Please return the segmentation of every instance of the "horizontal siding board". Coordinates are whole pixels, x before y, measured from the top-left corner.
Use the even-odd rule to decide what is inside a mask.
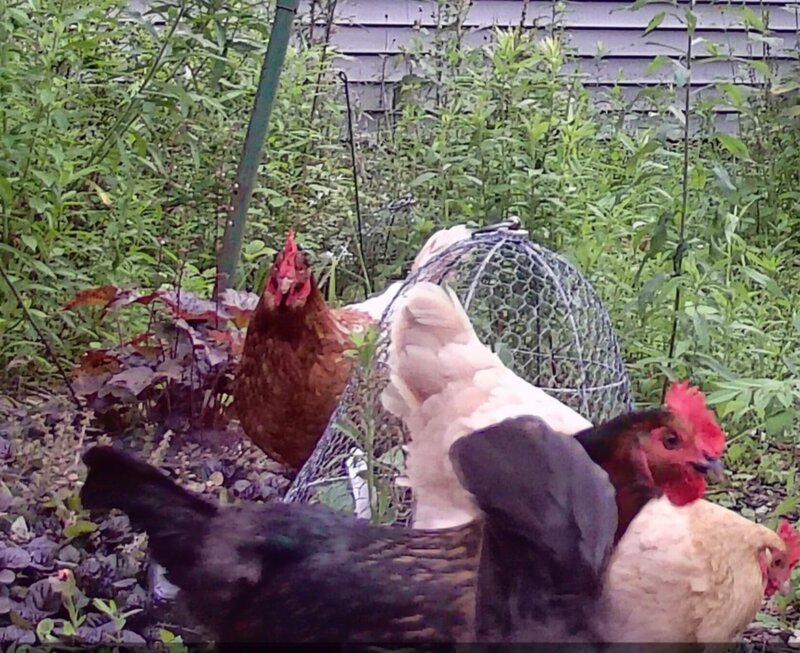
[[[646,58],[622,58],[584,59],[568,62],[564,67],[564,73],[585,75],[588,80],[603,84],[642,85],[670,82],[674,79],[674,68],[668,64],[653,72],[648,69],[652,59]],[[742,83],[764,81],[753,68],[745,64],[707,59],[693,60],[690,83],[694,85],[707,85],[722,81],[734,81]]]
[[[680,126],[676,124],[666,125],[662,116],[639,112],[635,112],[624,115],[623,126],[628,130],[647,127],[660,131],[669,131],[669,137],[675,140],[681,140],[683,134]],[[355,128],[362,135],[376,132],[384,129],[392,131],[391,119],[381,112],[362,112],[356,117]],[[718,131],[734,135],[740,131],[740,119],[737,113],[718,113],[715,117],[715,126]],[[689,125],[690,136],[695,136],[703,130],[702,124],[696,120],[692,120]],[[606,132],[615,129],[610,124],[606,124]],[[616,115],[612,121],[616,123]],[[346,133],[343,125],[342,133]],[[603,138],[602,131],[599,138]]]
[[[656,71],[647,70],[654,56],[661,54],[673,57],[685,51],[687,37],[681,17],[689,5],[688,0],[680,0],[678,8],[669,3],[651,3],[634,12],[628,9],[629,1],[591,0],[568,0],[557,19],[573,56],[562,72],[580,76],[600,107],[615,108],[622,101],[632,104],[643,88],[673,82],[673,68],[667,64]],[[348,74],[356,103],[368,124],[376,124],[369,115],[393,109],[396,85],[404,76],[419,71],[417,57],[407,53],[432,47],[439,11],[437,0],[338,0],[331,37],[334,49],[342,55],[335,58],[332,65]],[[799,5],[781,0],[696,0],[697,37],[716,44],[721,54],[746,59],[762,59],[763,47],[742,22],[741,8],[746,7],[766,19],[771,35],[781,41],[769,54],[783,70],[791,61],[798,62],[800,25]],[[474,0],[466,17],[464,42],[477,47],[491,42],[495,27],[510,27],[520,24],[524,0]],[[750,66],[729,62],[707,60],[708,52],[702,40],[695,44],[691,82],[693,98],[715,98],[714,82],[729,81],[746,84],[762,81]],[[542,35],[553,27],[553,1],[532,0],[527,3],[526,27],[542,28]],[[661,12],[667,12],[664,20],[655,31],[644,37],[645,26]],[[301,0],[298,23],[308,27],[310,0]],[[129,0],[130,10],[145,13],[154,0]],[[726,130],[736,123],[722,118],[730,109],[720,106],[720,119]],[[634,113],[647,109],[644,101],[635,101],[630,110]],[[152,21],[163,24],[163,18],[152,16]],[[608,99],[612,89],[616,99]]]
[[[560,19],[566,28],[591,28],[598,29],[615,28],[644,29],[652,18],[661,12],[667,12],[661,28],[683,28],[680,16],[684,7],[676,8],[668,4],[647,5],[635,11],[625,8],[626,3],[609,1],[581,2],[566,2],[566,9]],[[438,23],[438,4],[432,0],[340,0],[337,4],[335,23],[369,26],[401,26],[417,25],[434,28]],[[470,9],[464,23],[467,27],[496,25],[503,26],[515,26],[520,23],[523,4],[520,0],[477,0]],[[739,13],[742,3],[729,4],[700,4],[696,8],[699,29],[733,29],[744,30]],[[770,28],[775,31],[795,31],[798,26],[797,9],[790,7],[784,2],[771,3],[762,7],[759,2],[748,2],[748,6],[760,15],[764,9]],[[553,15],[552,2],[529,2],[525,25],[529,27],[551,25]],[[301,15],[308,15],[308,6],[301,8]]]
[[[593,58],[581,59],[567,63],[564,68],[566,73],[580,73],[588,77],[588,81],[604,84],[640,85],[651,84],[672,80],[673,76],[669,64],[652,73],[647,70],[651,60],[647,58],[620,57],[596,60]],[[415,69],[411,61],[401,57],[380,55],[365,55],[347,59],[340,57],[334,58],[333,65],[346,73],[351,82],[386,83],[397,83],[406,75],[413,73]],[[722,61],[697,60],[693,62],[692,85],[707,85],[717,81],[730,80],[745,82],[750,81],[749,67]]]
[[[593,85],[586,88],[595,106],[601,109],[619,108],[621,104],[626,105],[628,111],[646,111],[652,107],[652,100],[648,98],[647,89],[642,87],[626,86],[615,88],[610,85]],[[395,86],[390,84],[363,83],[353,86],[354,104],[358,110],[370,112],[391,111],[394,107],[394,98]],[[724,95],[713,86],[693,89],[691,95],[693,102],[721,99]],[[657,97],[662,107],[665,100],[675,101],[683,96],[683,90],[660,87],[657,90]],[[721,101],[717,106],[717,112],[735,112]]]
[[[593,56],[601,50],[608,56],[640,56],[673,55],[686,49],[687,36],[684,30],[657,30],[643,38],[638,31],[623,29],[576,29],[566,32],[565,37],[568,44],[580,56]],[[430,49],[435,43],[435,35],[429,31],[405,27],[370,27],[339,25],[332,30],[331,45],[341,53],[354,55],[373,54],[400,54],[414,48]],[[723,53],[739,57],[762,56],[762,42],[751,39],[747,33],[717,30],[698,30],[695,37],[717,45]],[[494,29],[488,27],[468,29],[463,36],[464,43],[471,46],[482,46],[490,43],[494,37]],[[797,32],[776,36],[775,53],[787,56],[797,48],[798,39]],[[694,50],[702,55],[705,49],[701,42]]]

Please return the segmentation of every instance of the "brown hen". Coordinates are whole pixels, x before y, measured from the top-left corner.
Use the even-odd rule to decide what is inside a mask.
[[[294,234],[290,231],[283,249],[277,256],[270,270],[263,293],[249,326],[234,388],[235,406],[244,431],[268,455],[294,469],[298,469],[309,457],[326,425],[352,370],[352,362],[344,353],[352,347],[351,333],[364,329],[373,322],[368,314],[349,308],[332,309],[327,305],[315,281],[308,258],[295,242]]]
[[[249,326],[234,386],[235,408],[246,435],[270,456],[295,470],[305,463],[322,435],[352,372],[353,359],[345,354],[352,346],[351,335],[377,323],[402,286],[400,281],[391,284],[383,293],[360,304],[335,309],[328,306],[315,281],[308,258],[295,242],[294,235],[290,230],[283,249],[274,259],[261,297]],[[411,268],[412,272],[455,242],[468,238],[472,231],[461,225],[433,233],[419,253]]]

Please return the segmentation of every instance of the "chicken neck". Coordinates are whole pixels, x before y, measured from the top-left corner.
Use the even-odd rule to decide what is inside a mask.
[[[640,434],[662,426],[664,422],[664,411],[659,408],[622,415],[597,426],[583,430],[575,436],[592,460],[606,471],[615,490],[618,513],[618,525],[615,537],[615,544],[621,539],[631,522],[643,507],[652,499],[660,496],[660,491],[656,488],[638,439]]]
[[[324,299],[313,277],[310,282],[311,286],[310,292],[302,306],[275,305],[274,300],[270,297],[262,296],[248,328],[261,333],[267,333],[276,338],[289,342],[295,342],[303,339],[310,329],[318,329],[319,321],[324,321],[327,315],[333,320],[330,309]]]

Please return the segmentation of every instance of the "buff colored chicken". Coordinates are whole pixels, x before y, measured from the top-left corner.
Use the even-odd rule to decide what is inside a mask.
[[[777,533],[728,509],[704,500],[678,508],[661,499],[650,502],[633,522],[615,552],[610,568],[605,602],[597,617],[609,642],[729,642],[737,640],[755,617],[765,597],[787,589],[792,570],[800,558],[800,537],[787,521],[781,521]]]

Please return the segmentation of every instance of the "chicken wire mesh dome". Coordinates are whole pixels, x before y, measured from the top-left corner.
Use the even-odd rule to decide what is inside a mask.
[[[542,389],[595,423],[632,408],[629,382],[611,321],[597,293],[581,273],[561,256],[533,242],[515,224],[482,229],[438,254],[409,278],[384,313],[376,343],[360,352],[366,361],[352,377],[318,445],[289,488],[285,502],[319,502],[385,523],[409,524],[412,496],[393,481],[404,471],[402,446],[407,436],[403,424],[381,406],[381,394],[388,381],[387,355],[393,310],[408,290],[420,280],[450,286],[460,299],[481,341],[518,375]]]

